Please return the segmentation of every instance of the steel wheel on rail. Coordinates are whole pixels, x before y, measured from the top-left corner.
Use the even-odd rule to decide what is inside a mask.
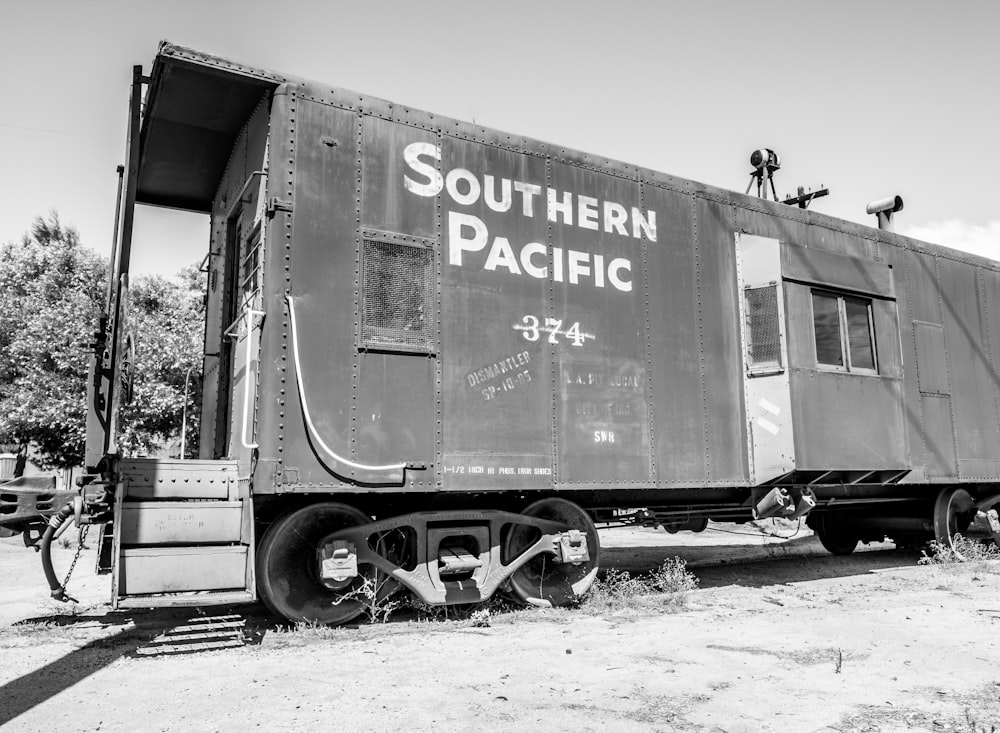
[[[855,549],[860,541],[860,535],[851,525],[850,516],[842,512],[825,512],[817,514],[812,525],[823,547],[832,554],[842,556],[851,554]]]
[[[936,541],[960,555],[954,543],[955,535],[965,533],[976,514],[976,509],[971,495],[965,490],[960,488],[950,487],[941,491],[936,499],[933,512],[933,524]]]
[[[579,564],[556,563],[552,555],[545,553],[537,555],[511,575],[508,585],[516,598],[527,604],[542,607],[563,606],[578,600],[593,584],[599,568],[600,546],[596,528],[589,515],[577,505],[564,499],[550,498],[532,503],[520,513],[533,517],[561,523],[572,529],[585,533],[590,559]],[[505,544],[505,557],[511,558],[515,557],[536,542],[540,535],[540,530],[526,525],[515,525],[508,534]]]
[[[358,576],[334,591],[319,581],[317,549],[322,540],[334,531],[371,522],[371,518],[355,508],[340,503],[324,502],[306,506],[283,517],[268,529],[257,550],[256,562],[257,584],[261,599],[272,613],[289,620],[331,625],[343,624],[355,618],[365,610],[371,584],[377,580],[375,568],[368,566],[360,567]]]

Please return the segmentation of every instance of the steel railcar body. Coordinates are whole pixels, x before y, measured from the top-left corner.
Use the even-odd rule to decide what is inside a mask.
[[[137,203],[176,207],[211,216],[200,460],[121,459],[114,450],[113,419],[94,415],[88,455],[94,479],[84,491],[84,505],[112,520],[116,604],[125,605],[205,604],[257,597],[285,618],[343,622],[400,584],[434,605],[482,600],[503,586],[528,603],[565,603],[587,590],[600,564],[594,521],[616,517],[682,528],[775,515],[804,517],[834,553],[884,536],[909,543],[961,532],[992,536],[1000,493],[1000,396],[993,342],[1000,331],[1000,264],[887,232],[438,116],[164,44],[148,77],[135,77],[146,104],[134,106],[118,274],[127,274],[132,210]],[[97,389],[112,410],[114,377],[106,374]]]

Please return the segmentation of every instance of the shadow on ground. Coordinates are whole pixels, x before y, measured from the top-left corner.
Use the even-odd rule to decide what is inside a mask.
[[[215,609],[209,614],[197,609],[163,609],[37,617],[24,620],[12,626],[13,633],[20,627],[43,625],[46,629],[63,628],[82,631],[93,628],[100,636],[43,666],[0,686],[0,727],[123,657],[137,658],[187,654],[259,643],[270,623],[262,608],[247,606],[220,611]]]
[[[775,558],[736,564],[698,567],[690,571],[698,578],[700,587],[707,588],[736,585],[757,588],[773,585],[824,579],[844,578],[889,569],[916,566],[921,554],[913,550],[881,550],[857,553],[847,556],[824,555],[820,556],[807,555],[784,558]]]
[[[162,609],[48,616],[26,619],[11,627],[43,625],[47,628],[94,629],[100,636],[45,665],[0,686],[0,727],[123,657],[136,658],[180,655],[260,643],[269,632],[282,627],[261,605],[251,605],[207,612],[196,609]],[[766,547],[753,550],[759,555],[725,560],[732,547],[707,545],[696,548],[648,547],[610,548],[601,562],[606,567],[621,567],[638,572],[655,569],[667,558],[677,555],[694,557],[696,567],[690,568],[702,588],[732,586],[759,587],[803,581],[849,577],[892,568],[915,566],[920,555],[912,550],[884,550],[861,552],[841,557],[811,553],[811,537],[784,542],[786,557],[774,557],[774,551]],[[714,557],[723,564],[699,564],[700,557]],[[392,619],[406,621],[406,613]],[[798,542],[803,552],[795,551]]]

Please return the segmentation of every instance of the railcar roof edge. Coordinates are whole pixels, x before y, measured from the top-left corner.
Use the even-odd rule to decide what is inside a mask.
[[[596,156],[519,135],[511,134],[407,107],[331,85],[234,62],[218,56],[162,41],[151,69],[140,136],[140,157],[136,202],[208,214],[238,132],[265,93],[270,94],[283,83],[295,84],[319,100],[425,128],[540,155],[545,155],[651,185],[674,188],[793,221],[797,221],[1000,271],[999,261],[810,210],[806,210],[600,156]]]

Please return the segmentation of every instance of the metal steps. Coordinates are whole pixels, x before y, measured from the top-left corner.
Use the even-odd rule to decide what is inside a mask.
[[[122,608],[173,606],[211,606],[255,601],[252,505],[248,481],[239,479],[237,461],[134,459],[121,461],[121,484],[116,495],[114,539],[113,607]]]

